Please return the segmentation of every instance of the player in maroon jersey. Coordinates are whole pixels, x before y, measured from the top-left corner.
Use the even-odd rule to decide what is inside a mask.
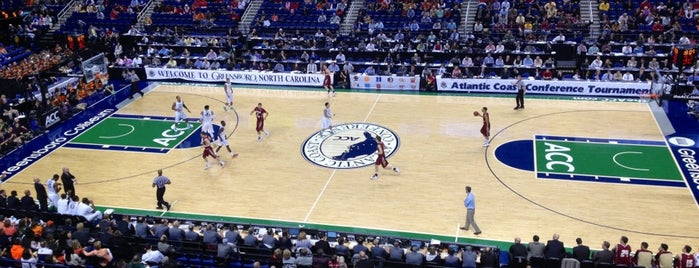
[[[621,265],[625,266],[629,266],[632,264],[631,249],[630,245],[626,244],[628,243],[628,239],[625,235],[620,238],[620,243],[616,245],[614,249],[613,248],[614,256],[614,264],[618,266]]]
[[[323,69],[322,71],[324,75],[323,85],[326,90],[327,90],[329,98],[335,96],[335,91],[333,85],[332,86],[331,75],[332,74],[329,70],[327,66],[323,65]]]
[[[202,143],[204,150],[202,154],[202,156],[205,162],[205,169],[209,169],[210,167],[208,160],[209,155],[210,156],[215,159],[218,160],[219,164],[223,167],[225,163],[224,163],[214,151],[212,145],[212,143],[209,136],[206,132],[202,131],[201,133]]]
[[[484,147],[488,147],[489,146],[490,128],[490,119],[487,107],[482,107],[481,113],[476,115],[483,118],[483,125],[481,129],[480,128],[480,133],[482,134],[485,139],[485,141],[483,145]]]
[[[680,268],[691,268],[696,267],[695,259],[695,255],[691,254],[692,249],[690,245],[685,245],[682,250],[682,254],[678,254],[675,258],[675,267]]]
[[[381,166],[385,169],[390,169],[394,171],[395,173],[399,174],[400,172],[398,168],[399,167],[392,167],[388,166],[388,161],[387,161],[384,149],[385,147],[384,143],[381,141],[381,137],[377,135],[375,139],[377,143],[377,158],[375,162],[375,172],[373,176],[372,175],[371,180],[377,180],[379,175],[378,173],[379,169],[379,166]]]
[[[264,122],[268,116],[268,112],[262,107],[262,103],[258,103],[257,107],[256,107],[251,111],[250,115],[251,115],[255,114],[256,120],[256,130],[258,134],[258,141],[262,141],[262,133],[263,133],[267,136],[271,135],[268,131],[264,130]]]

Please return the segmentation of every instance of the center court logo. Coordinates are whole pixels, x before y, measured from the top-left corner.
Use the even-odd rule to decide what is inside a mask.
[[[376,149],[377,143],[374,137],[380,136],[385,146],[384,150],[387,158],[394,154],[398,149],[400,145],[399,137],[391,130],[385,127],[379,125],[367,123],[347,123],[332,127],[331,131],[325,130],[317,132],[308,138],[303,144],[301,148],[301,152],[305,159],[314,164],[323,167],[334,169],[350,169],[363,167],[373,165],[376,158]]]

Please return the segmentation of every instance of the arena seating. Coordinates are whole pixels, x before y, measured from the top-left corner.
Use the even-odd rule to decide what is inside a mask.
[[[407,251],[414,246],[426,251],[429,246],[435,248],[442,256],[468,248],[480,253],[490,247],[499,260],[500,253],[498,248],[484,245],[439,242],[398,237],[376,237],[370,234],[350,233],[338,233],[330,230],[307,229],[270,226],[254,226],[245,223],[202,221],[174,218],[131,216],[127,215],[109,215],[107,219],[95,224],[79,216],[62,215],[52,212],[40,212],[1,208],[0,214],[7,219],[11,217],[19,228],[18,234],[27,235],[27,241],[45,241],[51,239],[56,239],[54,250],[54,256],[61,256],[63,251],[73,251],[60,245],[68,245],[66,234],[75,231],[75,227],[79,222],[89,230],[90,243],[80,245],[89,249],[94,241],[101,241],[104,246],[109,248],[115,258],[111,264],[116,268],[131,260],[134,254],[139,256],[145,252],[146,244],[158,249],[161,243],[171,245],[171,250],[162,253],[169,258],[168,263],[149,263],[166,267],[252,267],[253,262],[260,262],[262,267],[268,267],[281,262],[280,256],[275,256],[275,249],[290,249],[283,239],[287,239],[291,244],[304,237],[310,240],[312,245],[323,236],[330,243],[330,250],[324,254],[329,257],[335,255],[335,247],[340,239],[348,242],[343,245],[350,246],[349,254],[339,253],[349,265],[356,261],[358,252],[353,252],[351,247],[361,243],[371,249],[374,239],[379,239],[381,245],[393,250]],[[160,239],[152,234],[142,238],[133,233],[133,226],[126,229],[121,224],[125,218],[129,224],[136,225],[142,222],[154,231],[161,226],[172,227],[176,223],[182,231],[194,230],[199,236],[198,240]],[[401,259],[391,259],[371,258],[371,262],[382,263],[386,267],[445,267],[441,261],[427,262],[420,266],[409,266]],[[217,247],[222,243],[235,244],[236,251],[224,259],[217,256]],[[272,249],[261,244],[261,238],[268,230],[278,237],[278,243]],[[212,230],[220,235],[216,243],[203,243],[201,235]],[[1,256],[0,265],[9,266],[22,261]],[[237,241],[222,240],[226,233],[232,231],[239,232]],[[38,262],[45,267],[70,267],[48,260]],[[97,260],[84,257],[87,261],[87,267],[96,267]],[[246,244],[248,235],[254,237],[254,245]],[[7,238],[4,234],[0,234],[0,241]],[[315,253],[317,248],[313,246],[309,249]],[[291,256],[299,254],[295,249]],[[33,227],[27,230],[22,226]],[[109,225],[109,229],[100,225]],[[372,257],[368,249],[367,256]],[[120,230],[128,230],[124,234]]]
[[[339,25],[344,17],[345,13],[345,9],[349,8],[350,3],[347,1],[323,1],[316,4],[310,1],[288,1],[284,2],[280,1],[264,0],[262,3],[251,28],[256,29],[260,36],[273,37],[281,27],[287,32],[291,33],[297,30],[304,34],[312,34],[319,30],[324,32],[328,30],[335,32],[339,29]],[[334,15],[340,16],[340,23],[329,23]],[[322,15],[326,19],[322,21],[318,20]]]
[[[163,2],[155,8],[154,13],[150,16],[153,22],[149,29],[156,27],[179,27],[191,33],[193,32],[224,33],[230,28],[236,27],[239,20],[245,10],[240,8],[235,7],[231,4],[215,2],[199,1],[193,1],[185,2],[169,0]],[[194,20],[193,17],[200,12],[212,23],[204,22],[200,20]],[[192,9],[185,9],[184,6],[192,7]]]

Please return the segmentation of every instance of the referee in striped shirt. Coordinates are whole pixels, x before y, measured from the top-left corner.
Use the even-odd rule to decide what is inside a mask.
[[[167,177],[162,175],[162,168],[157,171],[159,176],[155,177],[155,178],[153,182],[152,187],[157,187],[156,195],[157,199],[157,209],[163,209],[162,205],[164,205],[169,212],[171,205],[170,204],[164,200],[164,196],[166,188],[166,184],[171,184],[171,182]]]

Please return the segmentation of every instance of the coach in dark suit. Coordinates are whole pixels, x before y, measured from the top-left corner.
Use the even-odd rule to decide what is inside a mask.
[[[553,238],[553,239],[548,241],[545,248],[545,256],[547,259],[550,258],[554,258],[563,259],[566,255],[566,254],[563,242],[559,241],[559,235],[554,233]]]
[[[69,168],[65,167],[64,167],[62,172],[61,179],[63,185],[64,191],[68,196],[72,196],[76,194],[75,188],[74,187],[74,183],[75,183],[77,179],[70,173]]]
[[[13,190],[12,192],[11,190],[11,194],[8,198],[7,196],[7,208],[10,209],[19,209],[20,207],[20,199],[17,197],[18,195],[17,191]]]
[[[576,241],[577,245],[573,249],[573,258],[574,258],[581,262],[583,261],[590,260],[590,250],[588,246],[582,244],[582,239],[577,237]]]
[[[7,206],[7,198],[6,191],[4,189],[0,189],[0,208],[6,208]]]
[[[39,208],[40,211],[48,211],[48,198],[46,190],[39,178],[35,178],[34,180],[34,184],[36,195],[40,205]]]
[[[516,237],[514,242],[515,243],[510,246],[509,250],[512,267],[520,268],[525,267],[526,267],[527,259],[528,252],[526,246],[525,246],[521,243],[521,239],[518,237]]]

